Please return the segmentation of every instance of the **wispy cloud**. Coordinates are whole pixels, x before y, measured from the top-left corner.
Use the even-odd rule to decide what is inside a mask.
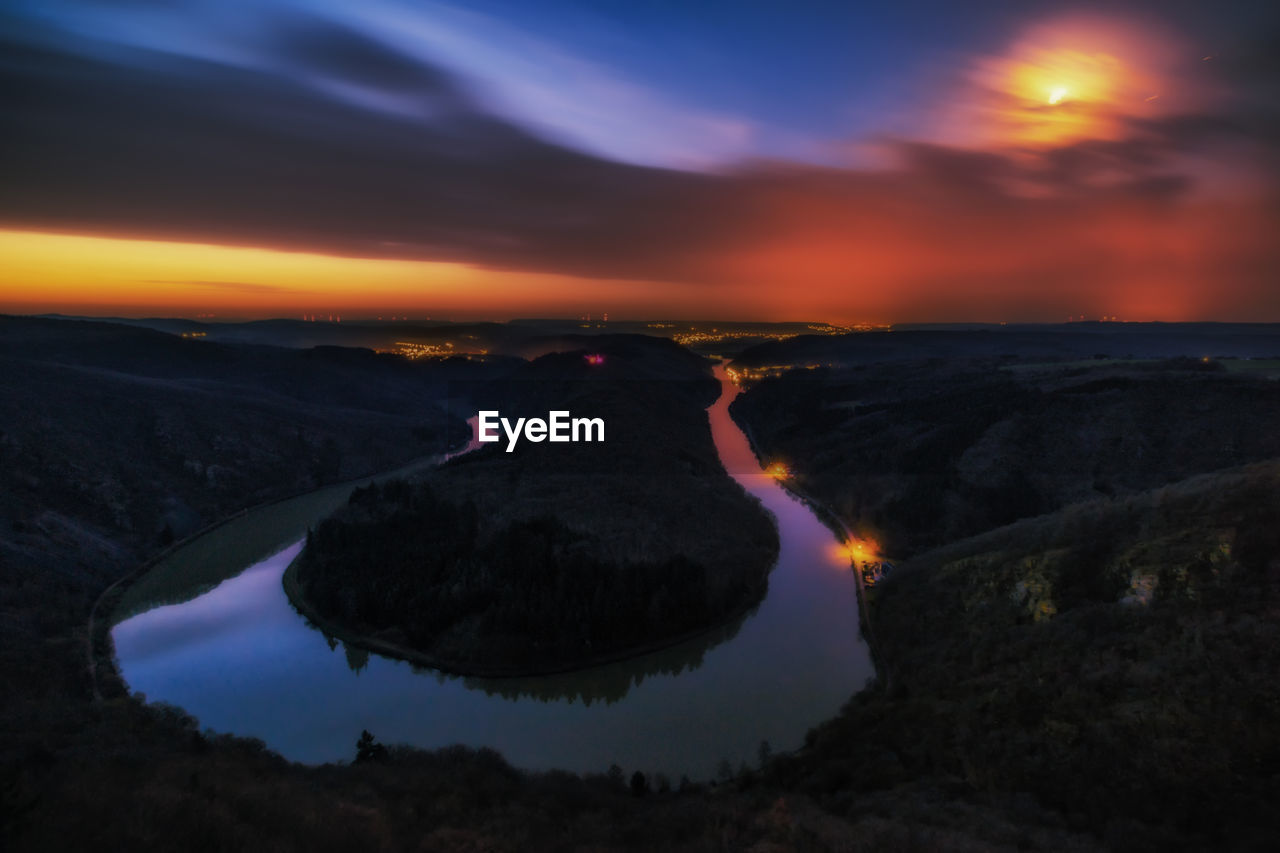
[[[743,117],[687,103],[551,41],[534,36],[489,15],[437,2],[416,3],[379,0],[355,4],[334,4],[318,0],[187,2],[129,6],[72,0],[26,4],[31,19],[75,34],[93,54],[121,58],[118,45],[135,49],[134,60],[149,64],[164,56],[182,57],[255,71],[269,71],[361,107],[428,119],[474,98],[488,112],[553,141],[620,161],[675,168],[705,168],[727,165],[761,153],[759,130]]]
[[[527,34],[491,16],[441,3],[428,3],[412,11],[399,4],[376,2],[355,6],[345,19],[349,25],[369,28],[388,43],[445,65],[467,79],[485,108],[558,141],[604,156],[637,163],[684,168],[703,168],[731,163],[755,155],[756,127],[744,118],[682,103],[597,62],[587,60],[558,44]]]

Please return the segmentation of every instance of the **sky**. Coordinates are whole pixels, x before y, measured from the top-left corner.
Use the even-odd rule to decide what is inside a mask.
[[[316,315],[478,318],[527,316],[710,317],[847,322],[1280,319],[1280,5],[1224,2],[904,2],[480,0],[470,3],[310,0],[10,0],[0,12],[0,312],[245,317]]]

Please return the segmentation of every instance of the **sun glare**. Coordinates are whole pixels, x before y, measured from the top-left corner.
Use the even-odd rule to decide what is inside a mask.
[[[1002,52],[975,59],[968,78],[973,87],[966,99],[960,98],[977,120],[974,126],[982,141],[1017,145],[1050,146],[1070,144],[1083,139],[1109,139],[1124,133],[1129,117],[1152,115],[1165,107],[1150,95],[1166,89],[1180,55],[1175,39],[1151,28],[1109,19],[1082,17],[1071,19],[1051,19],[1027,29]],[[1192,95],[1179,99],[1185,104]]]

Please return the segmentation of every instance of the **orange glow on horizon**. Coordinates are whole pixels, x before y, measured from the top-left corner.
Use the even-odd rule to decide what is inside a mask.
[[[0,313],[157,312],[225,318],[263,318],[313,313],[322,316],[422,313],[498,316],[555,311],[574,313],[585,303],[640,310],[656,297],[675,300],[682,288],[672,283],[622,280],[604,282],[553,273],[486,269],[462,263],[349,257],[248,247],[9,230],[0,230]]]
[[[433,215],[395,227],[376,221],[399,210],[394,204],[365,223],[310,218],[304,209],[281,205],[277,221],[247,215],[240,202],[189,207],[176,189],[139,207],[115,193],[71,184],[66,198],[15,209],[0,225],[0,312],[248,319],[278,317],[489,319],[612,316],[616,319],[801,321],[860,327],[926,322],[1060,322],[1063,317],[1121,316],[1127,321],[1280,321],[1278,181],[1266,112],[1249,122],[1247,110],[1270,107],[1192,42],[1203,34],[1175,32],[1161,15],[1038,14],[1007,41],[977,55],[948,51],[904,89],[902,112],[883,132],[841,142],[816,160],[779,158],[733,164],[701,175],[677,170],[652,182],[632,165],[617,174],[603,160],[585,172],[553,172],[536,192],[496,179],[455,224]],[[677,343],[715,347],[734,339],[713,328],[679,333]],[[378,213],[379,178],[367,177],[371,212]]]
[[[549,272],[488,269],[461,263],[340,257],[325,254],[202,244],[0,230],[0,312],[141,316],[208,316],[226,319],[340,315],[346,321],[383,316],[449,319],[578,316],[594,308],[637,319],[751,319],[873,323],[1002,321],[1057,322],[1068,316],[1119,316],[1128,321],[1272,321],[1280,319],[1280,297],[1266,273],[1276,262],[1275,213],[1260,199],[1187,199],[1165,204],[1123,198],[1026,204],[967,204],[959,217],[945,195],[924,194],[905,180],[880,189],[870,184],[863,204],[780,190],[760,195],[759,238],[736,239],[666,272],[683,280],[595,279]]]

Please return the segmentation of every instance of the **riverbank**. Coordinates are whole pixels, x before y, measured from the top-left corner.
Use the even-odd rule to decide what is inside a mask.
[[[334,497],[364,485],[419,472],[450,458],[450,454],[433,454],[408,461],[392,468],[313,489],[302,490],[240,509],[169,545],[102,590],[92,604],[86,626],[87,667],[94,701],[100,703],[104,698],[104,686],[111,695],[120,695],[126,691],[110,635],[112,627],[132,615],[132,610],[177,603],[196,597],[229,577],[228,565],[233,575],[259,556],[267,556],[279,541],[278,533],[268,541],[246,539],[236,531],[229,531],[228,539],[245,551],[241,555],[231,554],[217,542],[208,549],[219,556],[216,564],[191,560],[165,567],[164,562],[187,552],[196,543],[213,537],[242,521],[266,511],[309,500],[332,503],[342,499]],[[145,579],[154,579],[153,588],[139,593],[139,588]],[[315,511],[313,507],[302,507],[299,514],[305,518]],[[127,603],[132,595],[137,600],[131,605]],[[157,573],[165,573],[165,578],[156,578]]]
[[[729,780],[757,765],[761,742],[772,756],[793,754],[810,728],[837,713],[851,695],[875,677],[869,654],[853,623],[856,596],[846,563],[836,558],[833,536],[811,511],[761,474],[744,436],[726,412],[726,403],[697,411],[704,431],[709,423],[724,465],[772,518],[761,524],[782,529],[784,558],[769,572],[767,597],[727,626],[644,644],[654,651],[581,669],[523,677],[509,670],[454,677],[478,671],[394,648],[396,637],[376,637],[378,644],[357,643],[349,627],[310,621],[305,608],[296,608],[283,579],[298,545],[259,563],[196,601],[137,617],[119,626],[115,636],[131,690],[191,712],[206,729],[256,736],[288,759],[313,764],[350,758],[353,734],[368,728],[383,742],[434,748],[456,743],[495,748],[517,767],[591,773],[615,764],[673,778]],[[477,456],[449,467],[462,470],[485,460]],[[286,718],[278,713],[283,702],[300,709]],[[352,501],[358,508],[376,496],[367,494]]]
[[[876,638],[870,610],[869,595],[865,582],[855,563],[850,559],[850,570],[855,579],[859,612],[860,630],[868,645],[876,671],[877,683],[887,690],[892,685],[889,665]],[[774,480],[782,488],[810,509],[814,514],[833,534],[842,545],[856,538],[853,533],[834,511],[818,499],[802,489],[790,478]],[[768,465],[757,444],[749,424],[734,418],[734,422],[742,432],[762,469]]]
[[[767,591],[762,592],[760,599],[747,605],[720,621],[683,634],[635,647],[555,666],[526,668],[464,664],[430,655],[420,650],[356,631],[334,620],[327,618],[308,602],[298,583],[296,570],[301,551],[283,572],[282,584],[290,603],[296,611],[327,636],[340,640],[343,644],[455,676],[486,678],[518,678],[556,675],[578,671],[628,660],[672,648],[722,630],[750,616],[760,605]]]

